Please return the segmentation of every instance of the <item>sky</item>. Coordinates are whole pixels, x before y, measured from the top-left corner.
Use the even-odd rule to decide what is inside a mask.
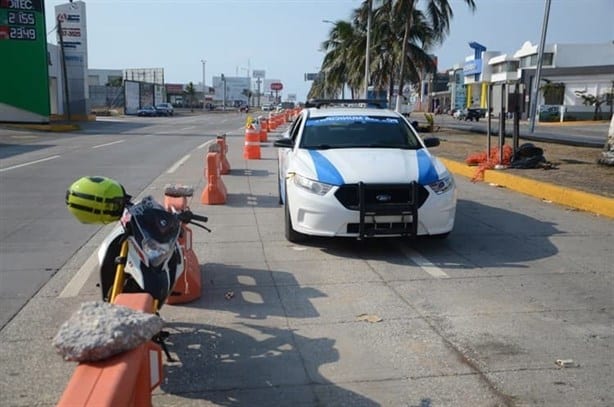
[[[280,95],[296,94],[299,101],[305,100],[312,83],[304,80],[304,74],[318,71],[324,55],[320,50],[321,43],[326,40],[332,25],[324,21],[349,20],[353,11],[361,4],[361,0],[85,0],[87,25],[88,65],[92,69],[164,68],[165,83],[202,83],[203,67],[207,85],[212,85],[212,76],[245,76],[254,69],[264,70],[267,79],[279,79],[284,87]],[[539,44],[546,0],[475,0],[476,10],[472,14],[463,0],[449,0],[454,13],[449,35],[441,45],[429,52],[438,56],[439,72],[461,63],[474,52],[467,43],[476,41],[491,50],[512,54],[526,41]],[[602,43],[614,40],[614,0],[551,0],[546,43]],[[45,7],[48,42],[57,43],[54,18],[56,5],[67,3],[67,0],[45,0]]]

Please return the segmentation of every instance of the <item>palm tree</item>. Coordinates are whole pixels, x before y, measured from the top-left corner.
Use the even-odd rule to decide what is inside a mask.
[[[375,88],[384,89],[387,85],[389,98],[393,96],[395,79],[400,77],[399,65],[405,65],[406,76],[410,83],[420,82],[420,72],[424,71],[429,72],[435,70],[432,57],[427,53],[434,43],[435,33],[421,10],[414,10],[413,22],[406,50],[403,55],[401,46],[403,38],[400,33],[402,33],[405,25],[405,20],[395,12],[393,0],[385,0],[381,6],[374,11],[374,19],[372,51],[373,56],[370,68],[371,76],[371,83]]]
[[[352,63],[356,48],[356,44],[360,42],[360,34],[352,23],[340,20],[334,23],[334,27],[330,31],[329,38],[321,44],[321,49],[327,52],[322,63],[322,70],[325,74],[326,90],[336,94],[340,89],[343,96],[346,84],[352,75],[355,68]]]
[[[372,12],[372,20],[370,48],[370,84],[377,90],[387,90],[390,99],[393,95],[395,81],[415,83],[419,82],[421,72],[434,72],[436,68],[428,51],[444,38],[449,23],[442,24],[441,19],[448,21],[452,11],[442,5],[443,12],[435,13],[435,19],[414,7],[412,11],[410,30],[406,34],[407,22],[406,15],[402,13],[401,3],[408,4],[398,0],[375,0],[376,7]],[[322,71],[326,78],[322,82],[314,81],[310,97],[337,94],[339,89],[344,89],[346,83],[349,87],[353,98],[364,85],[364,72],[367,22],[369,11],[369,0],[364,0],[359,8],[354,10],[351,21],[338,20],[331,30],[328,39],[322,43],[322,48],[326,53],[322,65]],[[430,3],[439,4],[444,0],[430,0]],[[474,0],[464,0],[472,5]]]
[[[439,43],[443,41],[449,32],[449,26],[453,13],[448,0],[426,0],[426,15],[432,28],[433,39]],[[404,20],[404,33],[402,43],[401,55],[408,56],[408,49],[415,13],[419,0],[394,0],[393,9],[398,16]],[[401,60],[398,93],[396,110],[400,110],[400,95],[405,83],[406,75],[406,59],[404,56]],[[476,10],[474,0],[463,0],[472,11]]]

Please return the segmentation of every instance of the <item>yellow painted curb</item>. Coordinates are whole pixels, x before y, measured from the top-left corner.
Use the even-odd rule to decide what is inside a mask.
[[[614,218],[614,198],[605,197],[547,183],[509,174],[496,170],[486,170],[484,176],[484,182],[496,184],[515,191],[547,201],[604,216]],[[465,164],[439,157],[439,158],[452,173],[472,178],[477,171],[477,167],[472,167]]]
[[[75,124],[69,124],[52,123],[48,124],[12,124],[7,126],[9,127],[41,131],[56,132],[68,132],[78,130],[80,129],[79,125]]]

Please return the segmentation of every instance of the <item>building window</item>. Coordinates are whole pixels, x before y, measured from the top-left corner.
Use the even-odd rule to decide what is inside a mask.
[[[538,54],[533,54],[520,58],[520,68],[536,67],[537,65]],[[542,66],[552,66],[553,62],[553,53],[549,53],[545,52],[543,56],[543,61]]]

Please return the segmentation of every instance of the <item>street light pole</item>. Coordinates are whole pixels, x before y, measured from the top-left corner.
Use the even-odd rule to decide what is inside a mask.
[[[541,74],[543,63],[543,58],[546,39],[551,0],[545,0],[545,8],[540,43],[538,53],[538,57],[535,76],[531,94],[530,105],[530,133],[533,134],[535,129],[536,116],[540,113],[537,112],[537,106],[539,91],[538,93],[541,78]]]
[[[203,90],[203,110],[205,110],[205,101],[206,77],[205,73],[206,63],[207,61],[201,59],[202,66],[203,84],[202,88]]]
[[[365,84],[364,95],[364,99],[368,98],[369,74],[370,54],[369,49],[370,51],[370,32],[371,28],[372,8],[372,0],[368,0],[368,9],[367,24],[366,39],[365,62],[365,75],[364,80]]]

